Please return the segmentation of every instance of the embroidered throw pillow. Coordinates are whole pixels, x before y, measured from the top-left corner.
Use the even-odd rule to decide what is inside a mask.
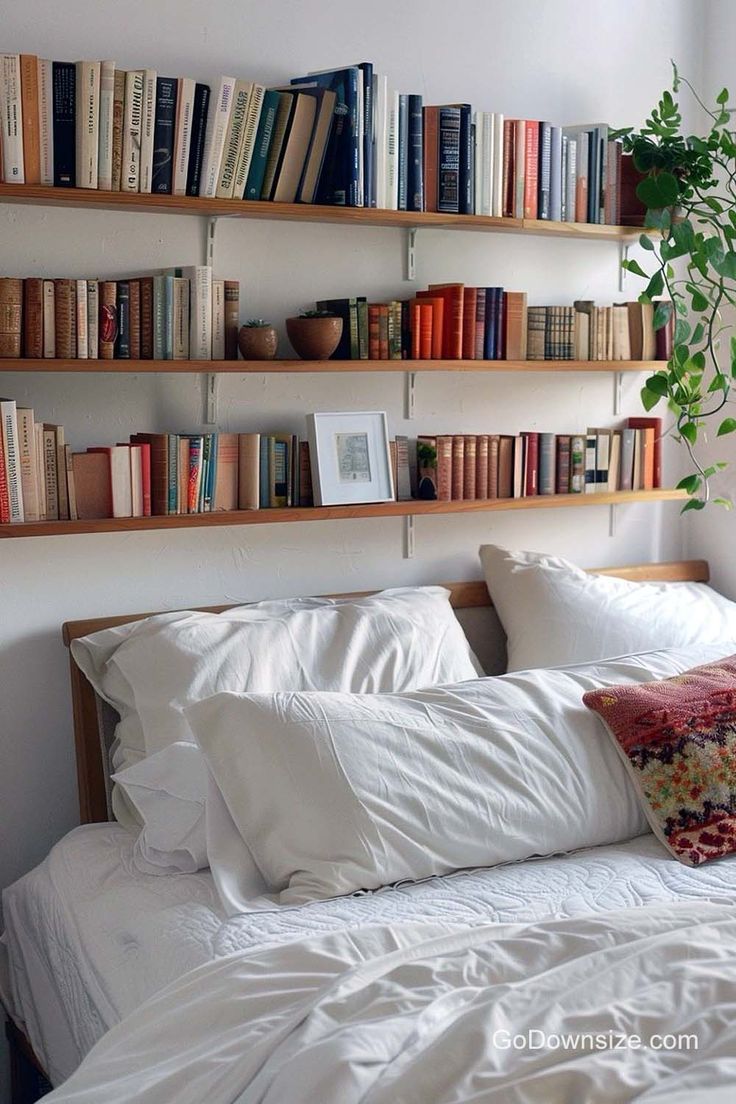
[[[583,703],[600,716],[612,737],[642,800],[644,812],[655,834],[683,864],[696,866],[736,851],[736,655],[715,663],[697,667],[677,676],[638,685],[613,686],[584,693]]]

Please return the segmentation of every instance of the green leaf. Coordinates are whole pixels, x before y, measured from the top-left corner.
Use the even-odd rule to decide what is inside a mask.
[[[685,343],[690,335],[690,325],[683,319],[679,317],[676,321],[673,340],[676,347]],[[685,345],[686,353],[687,356],[687,348]]]
[[[728,279],[736,279],[736,252],[732,251],[727,251],[721,256],[711,258],[711,263],[714,269],[722,276]],[[697,309],[706,309],[704,308],[694,308]]]
[[[664,289],[664,278],[660,269],[651,277],[645,293],[651,300],[661,295]]]
[[[659,302],[656,307],[653,319],[653,327],[655,331],[664,327],[668,322],[672,312],[672,303],[668,302]]]
[[[692,498],[685,503],[682,509],[681,513],[684,513],[690,510],[703,510],[706,504],[704,500]]]
[[[653,242],[650,236],[645,234],[641,234],[639,238],[639,245],[644,249],[648,251],[654,251],[655,247]]]
[[[641,391],[641,398],[642,404],[647,412],[653,409],[660,400],[662,396],[654,392],[650,391],[647,387],[643,387]]]
[[[716,103],[720,105],[724,105],[728,102],[729,96],[728,89],[724,87],[721,91],[716,98]]]
[[[645,384],[646,389],[661,397],[667,396],[668,390],[668,380],[666,374],[657,374],[648,378]]]
[[[691,339],[692,344],[695,345],[699,344],[703,338],[705,330],[703,323],[698,323],[695,328],[692,334]]]
[[[713,393],[720,390],[725,394],[727,394],[729,389],[729,381],[727,377],[719,373],[713,377],[708,388],[708,393]]]
[[[713,499],[713,504],[722,506],[726,509],[729,510],[733,508],[733,504],[731,499],[723,497],[717,497]]]
[[[717,432],[717,436],[720,437],[732,433],[736,430],[736,418],[728,417],[722,421]]]
[[[693,311],[700,313],[706,310],[709,304],[707,299],[701,292],[696,290],[692,295],[691,303]]]
[[[684,490],[689,494],[694,495],[699,490],[701,482],[700,476],[694,474],[685,477],[678,482],[675,489]]]
[[[646,279],[647,275],[636,260],[632,259],[633,260],[626,260],[622,261],[622,267],[626,270]]]
[[[636,191],[637,197],[649,208],[659,209],[668,207],[676,203],[679,195],[679,187],[676,177],[669,172],[663,171],[644,178],[637,186]]]
[[[695,444],[697,437],[697,425],[693,422],[685,422],[679,429],[680,435],[693,446]]]

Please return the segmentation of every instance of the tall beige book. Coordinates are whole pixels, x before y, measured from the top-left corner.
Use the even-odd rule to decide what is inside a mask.
[[[122,181],[123,147],[123,137],[125,114],[125,98],[127,78],[127,72],[116,68],[114,72],[113,93],[112,148],[111,154],[112,162],[112,191],[121,191]]]
[[[66,473],[65,431],[62,425],[49,426],[45,424],[45,429],[54,429],[56,446],[56,463],[58,510],[58,516],[60,520],[69,520],[69,508],[68,489]]]
[[[612,492],[618,491],[620,486],[621,446],[621,431],[612,431],[610,443],[609,462],[608,490]]]
[[[235,86],[232,105],[225,138],[216,193],[217,198],[233,198],[235,178],[245,137],[249,103],[254,83],[237,79]]]
[[[225,280],[213,280],[212,285],[212,360],[219,360],[225,359],[225,305],[224,301],[225,291]]]
[[[212,269],[208,266],[189,266],[182,268],[182,276],[189,280],[190,294],[190,360],[212,360]]]
[[[122,133],[122,150],[121,191],[139,192],[143,107],[143,92],[144,70],[131,70],[126,74],[125,89],[125,100]]]
[[[212,507],[213,511],[230,511],[238,509],[239,443],[238,434],[232,433],[219,433],[217,447],[217,459],[213,503]]]
[[[235,176],[233,192],[234,198],[243,198],[254,151],[256,135],[266,89],[262,84],[253,83],[245,123],[244,135]]]
[[[54,358],[56,354],[55,327],[55,288],[53,280],[43,280],[43,352],[44,358]]]
[[[151,193],[152,185],[155,120],[157,77],[156,70],[146,69],[144,73],[143,96],[143,112],[140,175],[140,193]]]
[[[43,457],[45,488],[46,514],[47,520],[59,520],[59,504],[57,474],[57,454],[55,426],[43,424]]]
[[[39,506],[39,520],[46,520],[47,515],[46,508],[45,476],[44,469],[44,448],[43,423],[34,423],[34,448],[36,460],[36,490]]]
[[[296,93],[291,122],[280,162],[274,178],[272,197],[274,201],[291,203],[295,202],[298,189],[306,159],[315,119],[317,102],[315,98],[305,93]]]
[[[113,129],[115,78],[115,62],[110,60],[105,60],[100,63],[99,119],[98,130],[98,189],[107,191],[112,190],[113,162]]]
[[[260,433],[240,433],[238,444],[239,464],[238,487],[238,509],[258,509],[260,502],[259,490],[260,486]]]
[[[178,83],[174,140],[172,194],[177,195],[185,195],[192,133],[192,123],[195,89],[195,81],[190,78],[179,78]]]
[[[100,101],[100,83],[101,65],[99,61],[78,61],[76,65],[75,110],[76,187],[96,190],[98,186],[99,131]]]
[[[87,283],[86,279],[75,280],[76,290],[76,342],[78,359],[88,359],[88,302]]]
[[[27,523],[40,520],[40,509],[38,495],[38,482],[36,448],[34,432],[34,415],[32,409],[24,408],[17,408],[18,452],[23,501],[24,519]]]
[[[73,468],[71,447],[67,444],[64,446],[66,481],[68,498],[69,520],[78,520],[78,511],[76,497],[76,487]]]
[[[219,179],[220,166],[226,137],[236,81],[234,77],[222,76],[216,96],[212,99],[206,127],[200,190],[199,195],[212,198],[216,196]]]
[[[40,181],[42,185],[53,185],[53,106],[52,61],[48,59],[38,59],[39,120],[40,168]]]
[[[0,161],[2,165],[2,180],[6,183],[21,184],[25,182],[24,166],[21,85],[20,54],[0,54]]]

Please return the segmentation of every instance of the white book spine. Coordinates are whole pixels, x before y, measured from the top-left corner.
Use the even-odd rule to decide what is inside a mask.
[[[567,141],[567,155],[565,189],[565,222],[575,222],[575,210],[577,186],[577,152],[578,144],[576,139],[569,137]]]
[[[144,72],[139,70],[131,70],[126,74],[123,130],[121,191],[139,192],[143,104],[143,86]]]
[[[44,464],[43,460],[44,456],[44,448],[43,423],[34,423],[34,452],[36,468],[37,493],[39,505],[39,520],[46,520],[47,509],[46,502]]]
[[[18,433],[16,402],[12,400],[0,400],[0,417],[2,424],[2,444],[3,448],[10,509],[10,523],[22,523],[24,519],[24,513]]]
[[[140,445],[131,445],[129,449],[130,457],[131,503],[131,512],[133,517],[139,517],[143,516],[143,491],[142,468],[142,450]]]
[[[243,146],[250,99],[253,86],[251,82],[237,80],[235,88],[232,106],[224,145],[216,194],[218,198],[233,198],[235,179]]]
[[[234,182],[233,197],[238,199],[243,198],[248,174],[251,165],[257,129],[262,109],[265,86],[253,83],[246,120],[244,137]]]
[[[72,458],[72,452],[69,445],[64,445],[64,457],[67,487],[69,516],[69,520],[78,520],[78,514],[75,483]]]
[[[141,148],[140,193],[151,193],[152,184],[156,97],[157,85],[157,74],[155,70],[147,69],[144,73],[143,102],[143,118]]]
[[[375,124],[376,168],[376,185],[377,207],[386,208],[387,182],[387,76],[379,75],[376,79]]]
[[[200,196],[215,197],[219,180],[219,171],[236,82],[234,78],[223,77],[220,83],[217,98],[211,105],[207,122],[200,189]]]
[[[225,337],[224,314],[224,280],[219,280],[212,281],[212,360],[219,360],[225,359]]]
[[[129,446],[121,445],[111,447],[109,453],[111,476],[113,517],[132,517],[132,497]]]
[[[76,283],[76,318],[77,340],[77,359],[88,359],[88,314],[87,279],[78,279]]]
[[[103,190],[112,190],[112,163],[115,63],[110,60],[101,61],[100,83],[98,145],[98,189]]]
[[[398,132],[399,110],[399,93],[391,90],[388,94],[387,117],[387,168],[386,209],[398,210]]]
[[[188,78],[180,78],[178,84],[174,155],[174,168],[172,188],[172,195],[185,195],[191,142],[193,109],[194,108],[195,80]]]
[[[0,142],[2,146],[2,159],[3,179],[5,183],[24,183],[24,172],[20,62],[20,56],[16,54],[1,54],[0,59]]]
[[[43,354],[45,358],[54,358],[56,354],[55,325],[55,286],[53,280],[43,280]]]
[[[37,481],[34,429],[33,410],[29,409],[17,409],[18,446],[24,514],[25,522],[40,521]]]
[[[483,112],[475,111],[473,119],[474,147],[474,213],[478,215],[482,213],[482,172],[484,139],[483,128]]]
[[[358,169],[357,206],[365,206],[365,176],[364,153],[365,119],[365,74],[363,69],[358,68],[357,77],[357,116],[358,126],[357,141]]]
[[[494,115],[485,111],[482,115],[483,147],[483,155],[481,179],[481,214],[485,216],[491,216],[493,208],[493,176],[494,168],[493,164],[494,142]]]
[[[40,180],[42,185],[53,185],[53,104],[52,81],[52,61],[45,59],[38,59],[39,114],[40,162]]]
[[[76,187],[96,190],[98,185],[99,120],[100,75],[100,61],[78,61],[76,65],[75,145],[76,149]]]
[[[189,358],[190,336],[189,279],[178,277],[174,279],[173,326],[173,359],[185,360]]]
[[[190,283],[190,360],[212,360],[212,269],[208,266],[191,266],[183,270]]]
[[[99,359],[99,280],[90,278],[87,282],[87,323],[88,345],[88,359]]]
[[[500,113],[493,113],[493,141],[492,164],[493,177],[492,192],[492,216],[497,217],[502,217],[504,200],[503,191],[504,132],[504,116]]]

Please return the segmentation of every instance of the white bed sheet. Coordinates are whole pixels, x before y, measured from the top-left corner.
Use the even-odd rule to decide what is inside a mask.
[[[676,900],[736,900],[736,856],[696,870],[680,865],[651,834],[620,844],[560,856],[448,876],[351,897],[224,918],[209,872],[156,876],[140,874],[132,863],[134,835],[119,825],[103,824],[79,827],[61,841],[41,865],[6,891],[3,898],[8,956],[7,999],[55,1085],[68,1076],[103,1033],[154,994],[191,969],[222,956],[361,925],[423,920],[472,926],[490,922],[531,921]]]

